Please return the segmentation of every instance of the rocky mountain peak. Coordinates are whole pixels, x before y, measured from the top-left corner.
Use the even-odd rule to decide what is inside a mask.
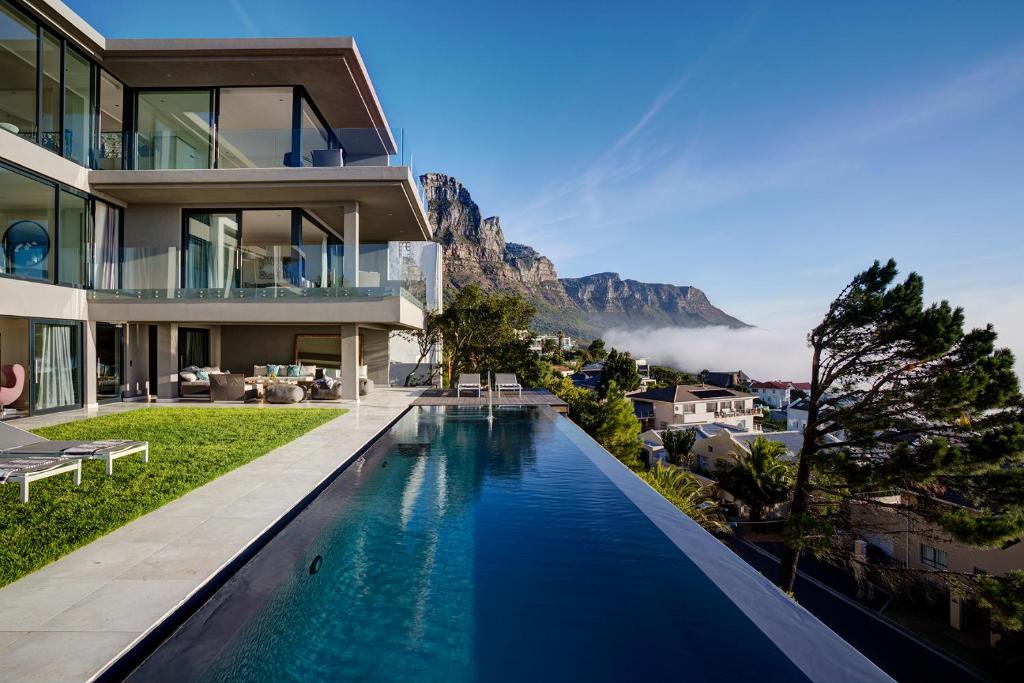
[[[725,325],[742,328],[743,323],[713,306],[701,290],[691,287],[623,280],[616,272],[604,272],[577,278],[559,279],[552,261],[528,245],[506,242],[500,218],[496,216],[484,218],[466,187],[456,178],[440,173],[429,173],[421,176],[428,203],[428,217],[435,229],[435,240],[444,245],[445,286],[450,293],[468,284],[476,284],[488,290],[518,292],[531,301],[538,310],[534,325],[538,332],[564,331],[577,337],[594,338],[614,327],[631,326],[684,326]]]

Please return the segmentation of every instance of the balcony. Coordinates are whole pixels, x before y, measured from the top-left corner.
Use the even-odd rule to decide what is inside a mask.
[[[423,311],[437,308],[440,304],[439,247],[436,243],[393,243],[359,245],[359,274],[349,277],[344,276],[344,245],[314,246],[273,245],[243,246],[225,261],[214,254],[200,267],[187,264],[181,249],[174,247],[124,247],[120,266],[113,268],[106,284],[87,293],[91,308],[101,310],[109,319],[135,321],[168,319],[168,305],[174,304],[174,320],[220,320],[234,322],[261,322],[265,319],[296,322],[375,322],[415,327],[422,324]],[[267,303],[263,308],[244,304]],[[292,304],[282,309],[274,304]],[[355,306],[338,306],[349,301]]]
[[[426,206],[425,198],[404,129],[364,128],[297,128],[219,130],[214,126],[197,125],[189,129],[164,130],[152,135],[131,131],[102,131],[91,155],[91,168],[101,171],[135,170],[140,171],[234,169],[328,168],[371,167],[408,167],[412,173],[421,203]]]

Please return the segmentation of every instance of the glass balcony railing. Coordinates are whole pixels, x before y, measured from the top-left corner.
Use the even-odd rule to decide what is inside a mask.
[[[130,131],[106,131],[99,134],[96,146],[92,149],[91,166],[98,170],[135,170],[273,168],[295,167],[320,168],[351,166],[403,166],[411,168],[421,201],[426,206],[425,196],[421,185],[405,130],[393,127],[390,138],[385,128],[291,129],[209,129],[199,126],[193,129],[169,129],[150,134]]]
[[[364,244],[359,246],[359,271],[357,280],[344,278],[344,245],[251,245],[219,250],[196,250],[185,255],[179,247],[127,247],[121,250],[121,262],[116,269],[119,287],[93,289],[89,296],[95,300],[235,300],[355,298],[402,296],[420,307],[435,310],[440,306],[440,250],[438,244],[425,242],[393,242],[384,244]]]

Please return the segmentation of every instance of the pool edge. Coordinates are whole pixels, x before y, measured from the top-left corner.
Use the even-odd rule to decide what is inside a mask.
[[[172,609],[130,645],[89,678],[86,683],[115,683],[123,681],[146,661],[165,642],[200,609],[260,551],[279,534],[357,459],[365,453],[404,416],[416,407],[410,404],[375,432],[358,448],[336,467],[328,473],[306,494],[271,523],[193,591],[184,601]]]

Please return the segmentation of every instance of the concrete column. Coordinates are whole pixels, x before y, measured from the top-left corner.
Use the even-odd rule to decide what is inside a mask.
[[[95,321],[86,321],[83,325],[83,331],[84,337],[83,342],[84,353],[83,364],[84,370],[83,385],[83,404],[86,409],[98,409],[97,392],[97,361],[96,338],[97,330]]]
[[[158,375],[155,379],[158,397],[162,399],[172,399],[178,396],[177,376],[178,370],[178,325],[173,323],[162,323],[158,325],[157,340],[157,363]]]
[[[218,367],[225,371],[222,359],[222,336],[221,334],[222,326],[218,325],[210,326],[210,358],[211,366]],[[237,372],[237,369],[231,368],[232,372]]]
[[[359,251],[360,241],[359,206],[357,202],[353,202],[345,206],[343,225],[344,257],[343,262],[343,281],[345,287],[359,287]]]
[[[341,325],[341,368],[342,398],[359,402],[359,350],[358,325],[348,323]]]

